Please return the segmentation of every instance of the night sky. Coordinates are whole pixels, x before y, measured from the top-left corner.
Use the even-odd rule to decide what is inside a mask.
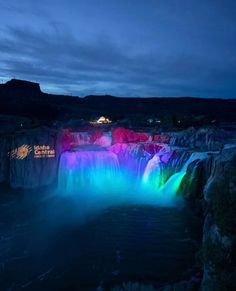
[[[4,82],[12,77],[40,82],[42,90],[49,92],[84,96],[90,94],[110,94],[120,96],[183,96],[222,97],[231,98],[236,97],[236,0],[97,0],[41,0],[37,1],[27,0],[0,0],[0,79]]]

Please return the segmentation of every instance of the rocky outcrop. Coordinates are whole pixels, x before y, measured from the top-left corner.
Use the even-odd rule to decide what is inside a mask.
[[[203,216],[203,214],[206,202],[204,198],[204,193],[203,195],[204,188],[206,184],[211,173],[212,167],[213,162],[217,154],[209,154],[207,159],[197,160],[191,163],[187,169],[186,174],[183,179],[180,187],[179,191],[186,201],[192,210],[198,215]]]
[[[120,286],[116,286],[111,289],[113,291],[191,291],[198,290],[199,288],[200,283],[200,279],[194,277],[189,280],[185,280],[174,284],[166,285],[160,288],[156,289],[153,285],[149,284],[150,285],[143,284],[139,282],[128,282],[124,283]]]
[[[200,161],[196,161],[190,164],[181,184],[180,191],[196,214],[202,216],[203,220],[203,233],[202,246],[198,256],[201,259],[203,267],[203,277],[201,285],[201,290],[206,291],[214,290],[219,291],[236,290],[236,205],[236,148],[223,149],[220,153],[210,154],[207,159]],[[185,160],[186,151],[178,161]],[[173,154],[172,163],[174,164],[175,160]]]
[[[147,134],[143,133],[136,132],[132,130],[123,128],[119,127],[121,128],[116,128],[112,130],[112,142],[115,143],[125,143],[140,142],[144,142],[148,140],[148,138]]]
[[[221,154],[214,159],[212,167],[212,171],[204,190],[204,198],[207,203],[207,214],[205,220],[203,232],[203,239],[201,255],[204,266],[204,272],[201,289],[204,291],[213,290],[219,291],[228,290],[236,290],[236,258],[235,254],[236,248],[236,149],[223,150]]]
[[[211,127],[196,129],[192,127],[186,130],[178,132],[173,132],[169,133],[169,137],[170,137],[169,141],[170,145],[174,146],[178,146],[185,147],[196,150],[211,151],[218,151],[222,149],[227,142],[231,140],[234,134],[232,132],[228,132],[222,129]]]
[[[18,95],[23,96],[30,96],[35,95],[37,96],[41,94],[42,93],[40,87],[39,83],[36,83],[28,81],[13,79],[4,84],[1,88],[3,90],[5,90],[4,93],[10,96]]]

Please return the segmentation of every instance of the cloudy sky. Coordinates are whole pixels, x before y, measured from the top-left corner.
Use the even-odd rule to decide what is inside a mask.
[[[236,98],[236,0],[230,0],[50,0],[42,0],[38,1],[26,0],[0,0],[0,80],[3,82],[14,77],[39,82],[43,91],[84,96],[90,94],[109,94],[121,96],[192,96]]]

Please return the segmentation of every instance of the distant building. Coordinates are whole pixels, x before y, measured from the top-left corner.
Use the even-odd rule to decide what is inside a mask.
[[[146,121],[150,124],[157,123],[161,123],[161,120],[160,120],[156,118],[150,118]]]
[[[99,117],[97,120],[90,122],[93,124],[108,124],[113,122],[110,120],[110,119],[103,116]]]
[[[111,123],[112,121],[108,119],[110,118],[104,118],[106,117],[102,116],[97,120],[97,123],[103,123],[101,124],[106,123]]]

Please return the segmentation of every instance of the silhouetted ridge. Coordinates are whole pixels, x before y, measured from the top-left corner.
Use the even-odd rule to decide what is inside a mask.
[[[36,83],[28,81],[22,80],[13,79],[9,81],[2,85],[2,88],[9,92],[9,93],[26,94],[39,95],[41,92],[42,94],[39,83]]]
[[[176,123],[179,119],[185,122],[186,126],[193,125],[193,122],[197,123],[201,120],[200,124],[213,121],[236,121],[236,99],[215,99],[187,97],[154,97],[150,98],[132,97],[117,97],[109,95],[91,95],[84,98],[75,97],[63,95],[48,94],[41,91],[39,84],[27,81],[12,79],[12,80],[0,85],[0,114],[7,114],[24,116],[46,120],[56,120],[54,119],[67,120],[73,118],[90,120],[102,115],[108,115],[112,120],[121,119],[130,119],[135,120],[141,124],[146,124],[148,118],[157,118],[165,121],[165,123]]]

